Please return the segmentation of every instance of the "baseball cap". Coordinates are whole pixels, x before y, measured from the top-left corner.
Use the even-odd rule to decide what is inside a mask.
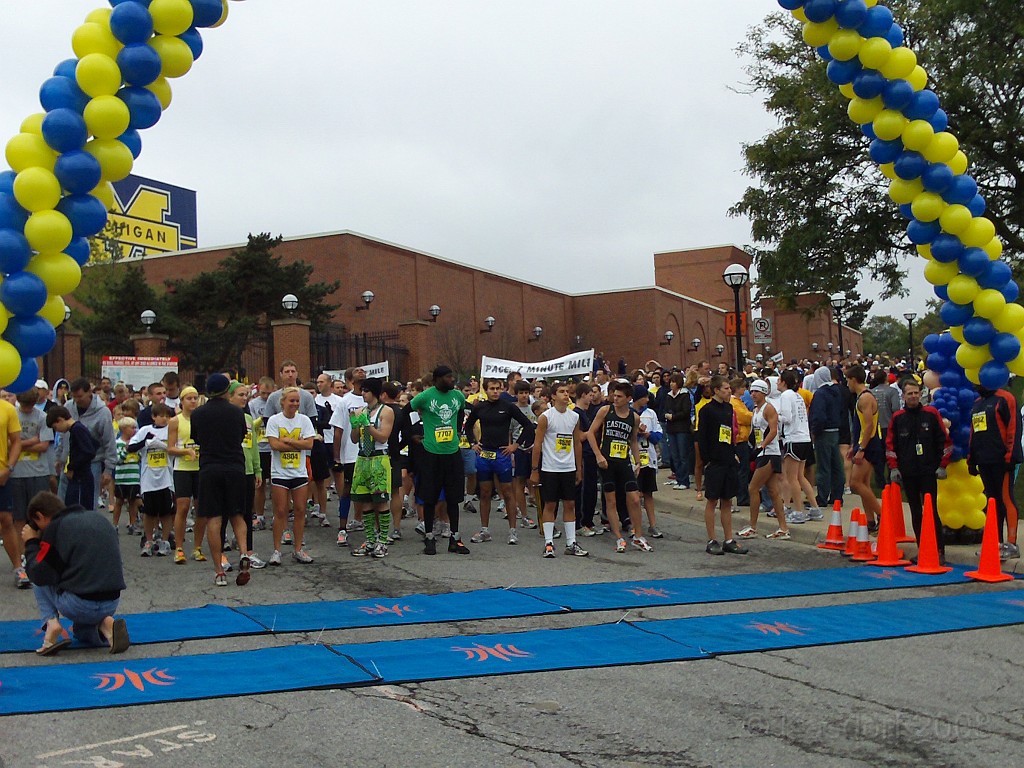
[[[230,385],[230,381],[227,376],[221,373],[214,373],[207,377],[206,384],[206,392],[209,397],[216,397],[227,393]]]
[[[49,386],[45,379],[40,378],[36,381],[34,386],[39,389],[45,390],[49,390]]]
[[[751,392],[759,392],[768,396],[770,389],[769,385],[766,381],[759,379],[752,381],[749,388]]]

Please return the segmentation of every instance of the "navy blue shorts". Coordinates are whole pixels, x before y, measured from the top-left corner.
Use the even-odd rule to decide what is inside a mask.
[[[478,478],[478,482],[491,482],[496,479],[499,483],[508,483],[512,481],[513,473],[512,458],[499,451],[482,451],[480,455],[476,455],[476,471]],[[494,457],[485,459],[485,455]]]

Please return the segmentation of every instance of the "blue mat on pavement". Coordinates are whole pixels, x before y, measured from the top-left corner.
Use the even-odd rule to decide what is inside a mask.
[[[634,622],[633,626],[670,640],[695,646],[712,655],[767,651],[821,645],[868,641],[996,627],[1024,623],[1024,592],[1012,591],[980,594],[969,594],[878,602],[641,622]]]
[[[117,614],[127,620],[132,644],[143,644],[169,642],[216,637],[262,634],[267,630],[257,622],[228,607],[217,605],[207,605],[202,607],[141,614]],[[0,653],[35,651],[42,643],[43,634],[40,620],[0,622]],[[61,623],[70,634],[71,623],[64,618]]]
[[[954,584],[967,582],[965,566],[956,566],[952,572],[933,576],[916,574],[900,568],[845,567],[799,571],[681,578],[677,579],[615,582],[522,588],[514,588],[517,592],[575,611],[594,611],[748,600]]]
[[[385,626],[545,615],[564,612],[563,608],[508,589],[485,589],[466,592],[408,595],[404,597],[239,607],[236,611],[260,624],[268,631],[281,632],[302,632]]]
[[[322,688],[350,687],[374,682],[373,678],[352,662],[322,645],[301,645],[228,653],[130,660],[109,655],[105,662],[0,669],[0,714],[17,714],[127,706],[139,704],[228,697],[253,694]]]

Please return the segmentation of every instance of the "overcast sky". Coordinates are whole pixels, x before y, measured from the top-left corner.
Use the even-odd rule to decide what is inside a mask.
[[[206,50],[188,75],[172,82],[174,100],[157,125],[146,131],[134,172],[198,191],[199,246],[241,243],[250,231],[293,236],[346,229],[570,292],[653,284],[653,252],[730,243],[749,244],[749,222],[725,214],[751,181],[742,174],[741,144],[756,141],[775,126],[756,95],[745,94],[744,62],[735,51],[749,29],[779,7],[773,0],[719,0],[705,4],[675,0],[376,0],[251,0],[231,3],[229,20],[220,28],[202,31]],[[15,134],[24,116],[40,111],[37,90],[57,62],[71,56],[71,34],[90,10],[108,5],[102,0],[2,0],[0,25],[6,32],[0,54],[4,85],[0,121],[4,141]],[[875,312],[900,315],[908,303],[921,313],[930,291],[919,276],[911,299],[876,304]]]

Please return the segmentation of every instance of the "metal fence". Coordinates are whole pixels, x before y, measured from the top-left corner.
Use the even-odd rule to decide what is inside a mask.
[[[340,325],[328,325],[322,330],[310,333],[310,352],[311,372],[316,373],[323,370],[337,370],[359,365],[373,364],[385,361],[389,363],[391,379],[403,380],[406,373],[408,354],[408,349],[398,343],[398,331],[365,333],[349,333],[345,327]]]
[[[124,337],[113,335],[92,336],[83,337],[81,347],[81,375],[98,382],[102,375],[102,358],[106,356],[129,355],[134,354],[133,343]]]

